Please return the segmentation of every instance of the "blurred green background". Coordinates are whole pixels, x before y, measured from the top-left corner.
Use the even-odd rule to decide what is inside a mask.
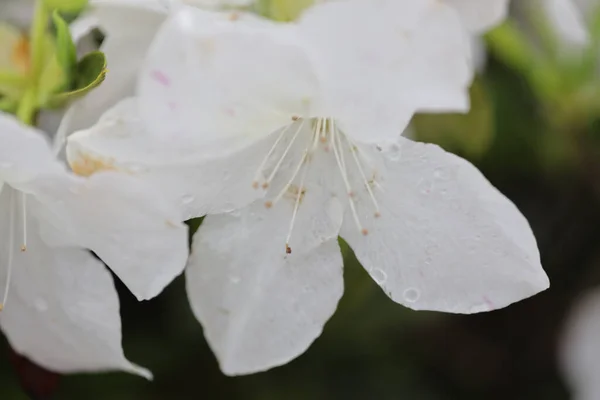
[[[432,141],[472,161],[528,218],[538,241],[543,264],[551,280],[550,290],[502,310],[470,316],[411,311],[390,301],[358,264],[349,250],[345,251],[345,293],[337,312],[307,352],[286,366],[250,376],[231,378],[222,375],[186,300],[183,277],[176,280],[159,298],[140,304],[119,284],[122,306],[124,345],[127,358],[155,372],[154,382],[121,373],[57,376],[39,370],[13,355],[4,340],[0,348],[0,399],[118,400],[217,399],[387,399],[430,400],[453,399],[569,399],[569,394],[558,369],[557,351],[568,312],[580,295],[600,283],[600,118],[596,56],[565,62],[558,53],[547,52],[539,57],[530,55],[519,39],[505,25],[487,36],[491,50],[485,70],[478,76],[472,89],[473,109],[469,115],[420,115],[415,118],[411,135],[418,140]]]

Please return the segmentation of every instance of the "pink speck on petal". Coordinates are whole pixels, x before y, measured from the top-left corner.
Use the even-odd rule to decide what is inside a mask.
[[[151,72],[151,77],[155,80],[161,84],[165,86],[170,86],[171,82],[170,78],[164,73],[163,72],[158,70],[155,70]]]
[[[487,304],[490,309],[490,310],[494,310],[496,308],[494,304],[487,296],[483,296],[483,299],[486,304]]]

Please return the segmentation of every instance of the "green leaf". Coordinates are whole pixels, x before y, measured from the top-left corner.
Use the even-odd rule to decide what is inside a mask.
[[[51,10],[56,10],[69,13],[76,13],[82,10],[87,6],[89,0],[43,0],[44,5]]]
[[[84,56],[77,65],[75,84],[72,90],[56,94],[50,96],[45,106],[51,108],[59,108],[85,95],[100,85],[104,81],[107,72],[106,67],[106,56],[101,51],[95,51]]]
[[[0,111],[12,114],[16,111],[18,104],[16,100],[4,97],[0,98]]]
[[[23,93],[27,85],[27,79],[24,75],[11,71],[0,70],[0,96],[4,96],[11,99],[15,100],[19,98]]]
[[[53,22],[56,28],[56,56],[58,63],[62,70],[65,82],[64,83],[66,87],[62,88],[65,90],[71,89],[71,84],[74,80],[77,72],[77,56],[76,47],[72,39],[68,24],[65,21],[61,16],[58,11],[54,11],[52,16]]]

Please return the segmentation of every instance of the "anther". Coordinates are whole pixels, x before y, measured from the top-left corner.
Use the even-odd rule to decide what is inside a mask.
[[[297,121],[301,118],[300,117],[295,115],[291,117],[292,121]]]
[[[22,252],[26,252],[27,251],[27,247],[26,245],[22,245],[20,248],[21,253]]]
[[[259,182],[255,181],[253,183],[252,181],[252,186],[254,189],[258,189],[260,185],[259,186]]]
[[[269,187],[269,183],[267,182],[266,182],[262,184],[262,189],[266,189],[265,190]]]
[[[381,217],[381,213],[378,211],[374,213],[375,218],[377,218]]]
[[[361,231],[361,233],[365,236],[367,236],[369,233],[368,229],[364,228]]]
[[[292,252],[292,250],[286,242],[285,248],[286,254],[291,254]]]
[[[235,21],[239,20],[240,16],[239,13],[235,12],[234,12],[230,14],[229,19],[231,21]]]
[[[321,136],[320,138],[320,142],[324,144],[327,143],[327,138],[325,136]]]
[[[273,204],[273,202],[271,201],[266,201],[264,204],[264,206],[268,209],[272,208]]]

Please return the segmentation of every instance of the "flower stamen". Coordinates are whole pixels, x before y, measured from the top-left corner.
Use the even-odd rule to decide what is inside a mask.
[[[273,179],[276,175],[280,168],[283,162],[287,156],[303,127],[306,120],[302,120],[298,128],[292,137],[289,143],[284,152],[278,161],[272,172],[266,181],[262,184],[263,189],[268,188]],[[262,168],[261,170],[260,172],[262,172]]]
[[[251,185],[257,190],[259,186],[259,180],[264,169],[269,159],[274,152],[278,145],[292,125],[289,125],[282,129],[280,134],[267,154],[264,158],[256,172],[255,177]]]
[[[330,120],[329,128],[331,133],[331,144],[334,152],[335,158],[348,194],[348,198],[353,218],[358,229],[363,235],[367,235],[368,231],[362,226],[357,212],[352,189],[348,178],[344,159],[341,146],[341,142],[338,141],[338,132],[335,126],[335,121]]]
[[[357,155],[358,149],[356,145],[352,143],[350,139],[345,135],[344,136],[350,148],[350,153],[351,153],[360,173],[375,209],[374,216],[377,218],[381,216],[381,214],[378,202],[372,190],[370,181],[367,178],[365,172],[359,159]]]

